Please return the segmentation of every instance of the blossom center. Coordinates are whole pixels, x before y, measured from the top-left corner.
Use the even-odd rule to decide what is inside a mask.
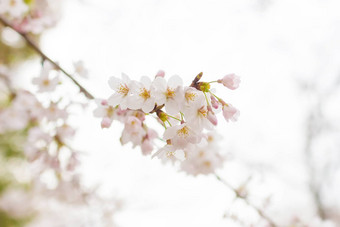
[[[186,94],[185,92],[185,98],[187,102],[192,101],[194,101],[196,96],[196,94],[191,92],[187,92]]]
[[[206,117],[207,116],[207,112],[208,112],[206,108],[203,106],[198,110],[198,115],[202,117]]]
[[[170,158],[173,156],[174,156],[175,153],[172,151],[167,151],[166,154],[167,157]]]
[[[44,79],[46,80],[43,80],[42,84],[45,86],[49,86],[50,85],[50,81],[48,79]]]
[[[16,0],[11,0],[10,2],[10,6],[12,6],[12,7],[16,6],[17,2],[16,4]]]
[[[150,91],[145,88],[142,88],[140,93],[139,96],[143,98],[145,100],[149,99],[151,97],[150,92]]]
[[[119,93],[124,95],[125,96],[128,94],[129,90],[128,86],[125,84],[120,84],[118,91]]]
[[[114,113],[114,108],[111,106],[110,105],[107,109],[107,115],[108,117],[112,117]]]
[[[184,126],[183,128],[177,131],[178,136],[186,138],[186,136],[187,138],[189,134],[189,130],[187,126]]]
[[[168,87],[166,93],[165,92],[166,96],[167,99],[172,98],[175,96],[175,92],[174,89],[172,89]]]
[[[210,161],[207,161],[203,162],[203,164],[205,167],[210,168],[211,166],[211,162]]]

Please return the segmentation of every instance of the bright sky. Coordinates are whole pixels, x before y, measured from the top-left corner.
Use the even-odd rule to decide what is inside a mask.
[[[62,18],[57,28],[49,31],[42,39],[42,48],[62,65],[71,68],[73,61],[84,60],[90,71],[90,79],[82,83],[99,98],[107,98],[111,93],[107,81],[110,76],[119,76],[123,72],[136,79],[143,75],[154,76],[159,69],[164,69],[168,76],[178,74],[188,85],[196,74],[202,71],[206,81],[214,80],[232,72],[242,76],[240,89],[232,91],[217,86],[218,94],[242,111],[238,123],[225,123],[221,117],[218,130],[223,136],[221,143],[221,153],[231,152],[235,158],[218,173],[235,187],[252,175],[254,179],[253,198],[257,203],[267,196],[272,196],[274,204],[269,211],[278,221],[296,214],[310,220],[313,215],[313,208],[307,209],[310,205],[304,184],[307,180],[303,159],[304,126],[307,109],[314,100],[300,92],[299,81],[316,81],[322,93],[339,73],[340,45],[340,19],[339,12],[340,2],[335,0],[289,0],[285,1],[265,0],[241,0],[237,1],[217,0],[206,1],[202,0],[147,0],[143,1],[133,0],[88,0],[76,1],[65,1]],[[121,197],[127,205],[117,217],[117,223],[123,227],[147,226],[152,227],[194,226],[198,227],[215,226],[236,226],[221,217],[231,206],[233,194],[212,176],[191,177],[177,171],[175,167],[162,165],[159,160],[152,160],[148,157],[143,157],[138,149],[132,150],[130,145],[121,148],[119,141],[122,126],[116,121],[110,130],[101,130],[99,120],[91,118],[91,113],[74,119],[80,131],[75,145],[86,153],[82,167],[87,184],[100,184],[103,193]],[[233,209],[242,211],[241,215],[249,220],[253,213],[235,205]],[[329,113],[339,113],[339,108],[329,106]],[[332,122],[339,126],[339,118]]]

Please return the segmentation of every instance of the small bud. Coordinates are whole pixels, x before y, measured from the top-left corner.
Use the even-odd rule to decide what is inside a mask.
[[[109,128],[111,126],[112,122],[112,120],[110,118],[106,117],[104,117],[101,123],[101,127],[104,128]]]
[[[233,121],[233,122],[237,121],[238,118],[240,114],[239,110],[238,110],[234,107],[230,105],[224,105],[223,108],[223,115],[226,121],[229,122],[229,120]]]
[[[108,105],[108,101],[106,100],[102,100],[101,103],[101,105],[105,106]]]
[[[218,122],[217,119],[216,115],[211,111],[208,111],[207,119],[214,125],[216,126]]]
[[[165,72],[163,70],[159,70],[156,75],[155,78],[157,77],[161,77],[164,78],[165,76]]]
[[[226,87],[232,90],[234,90],[238,88],[240,83],[240,77],[234,74],[227,74],[227,75],[223,77],[224,78],[218,80],[218,83],[221,83]]]
[[[151,154],[151,153],[153,150],[153,146],[150,140],[149,139],[145,139],[141,145],[141,149],[144,156],[145,155]]]
[[[213,96],[211,96],[211,103],[213,107],[213,108],[217,109],[219,107],[219,103],[215,97]]]

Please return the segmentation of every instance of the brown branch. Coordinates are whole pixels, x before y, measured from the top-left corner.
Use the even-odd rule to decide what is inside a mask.
[[[59,70],[69,78],[75,85],[79,87],[80,91],[81,92],[89,99],[94,99],[94,96],[81,85],[74,77],[65,70],[57,63],[47,56],[38,46],[27,34],[28,33],[21,32],[19,31],[13,26],[5,19],[1,17],[0,18],[0,22],[4,25],[11,28],[12,29],[18,33],[34,51],[39,55],[45,60],[49,61],[55,68]]]
[[[215,173],[215,177],[221,182],[225,185],[232,191],[233,191],[237,198],[241,199],[242,200],[249,206],[253,208],[258,214],[261,217],[268,222],[271,227],[277,227],[277,226],[262,210],[251,203],[248,199],[248,198],[239,193],[240,192],[231,185],[220,177],[220,176]]]

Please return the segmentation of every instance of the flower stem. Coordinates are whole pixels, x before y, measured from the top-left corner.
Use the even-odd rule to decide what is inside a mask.
[[[168,114],[167,115],[167,116],[179,121],[181,121],[181,120],[175,117]]]
[[[206,93],[207,92],[203,92],[205,96],[206,101],[208,106],[210,106]]]
[[[170,126],[171,127],[172,127],[171,122],[170,124],[169,120],[166,120]]]
[[[184,115],[181,111],[180,113],[181,117],[181,121],[185,120],[184,119]]]

